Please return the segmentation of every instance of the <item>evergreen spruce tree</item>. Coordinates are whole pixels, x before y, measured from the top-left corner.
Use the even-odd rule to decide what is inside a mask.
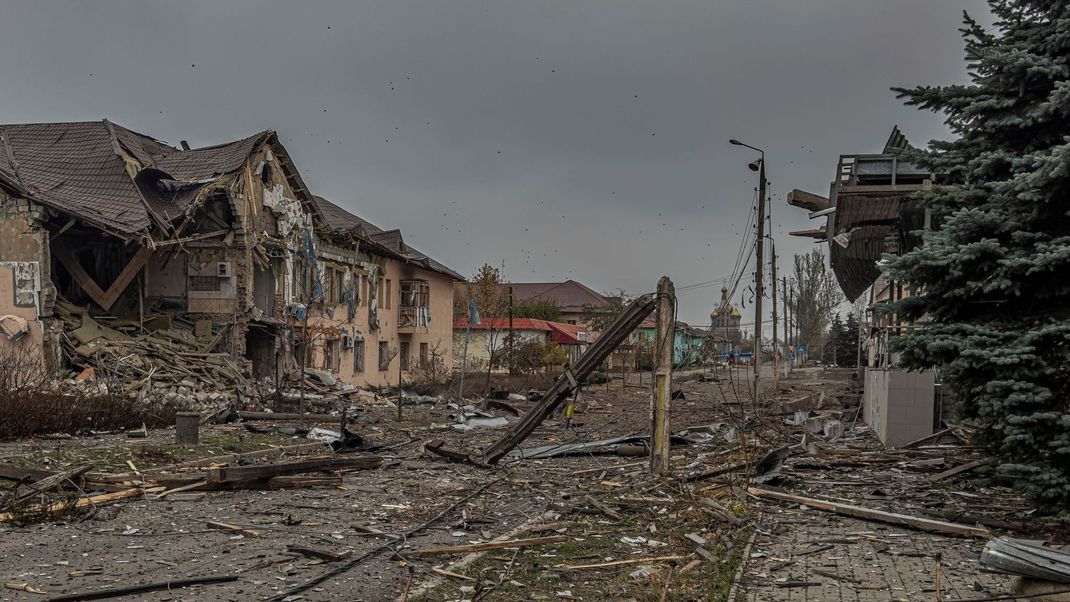
[[[842,343],[844,326],[839,313],[836,313],[833,317],[827,334],[824,338],[825,342],[822,358],[823,363],[827,365],[838,365],[838,360],[840,355],[839,346]]]
[[[856,367],[858,359],[858,346],[859,324],[853,313],[848,312],[847,316],[840,334],[840,339],[837,345],[837,365],[841,367]]]
[[[945,114],[955,139],[930,142],[928,150],[912,153],[911,159],[938,174],[937,187],[919,197],[932,212],[937,229],[925,233],[923,246],[890,261],[891,277],[921,287],[922,293],[902,301],[897,308],[905,317],[924,320],[924,324],[894,341],[893,348],[902,352],[902,364],[911,368],[939,367],[944,380],[961,403],[961,410],[982,427],[982,440],[1001,461],[999,472],[1011,476],[1042,507],[1066,513],[1070,505],[1070,158],[1070,5],[1064,0],[988,0],[997,22],[990,31],[966,15],[963,33],[970,76],[970,84],[894,89],[907,103]]]

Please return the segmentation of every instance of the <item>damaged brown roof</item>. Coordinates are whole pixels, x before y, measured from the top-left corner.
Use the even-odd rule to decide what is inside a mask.
[[[125,233],[134,233],[151,225],[149,212],[120,155],[113,135],[106,121],[90,122],[0,125],[0,141],[7,171],[39,202],[84,218],[88,222]]]
[[[527,283],[512,283],[508,285],[512,287],[515,302],[520,302],[531,299],[553,300],[562,311],[571,312],[578,312],[583,310],[585,306],[601,306],[608,302],[605,297],[592,289],[572,279],[561,282]]]
[[[370,222],[351,213],[320,196],[312,196],[315,204],[326,225],[330,230],[338,232],[353,232],[357,236],[395,253],[407,261],[419,264],[426,269],[440,273],[460,281],[466,280],[462,275],[405,243],[399,229],[385,231]]]
[[[196,191],[205,181],[240,169],[259,143],[274,138],[274,131],[265,131],[237,141],[197,149],[183,150],[103,119],[103,121],[0,125],[0,175],[9,187],[16,187],[39,202],[80,218],[91,224],[123,234],[133,234],[147,229],[154,222],[166,228],[169,221],[179,216]],[[131,177],[124,159],[127,153],[142,165],[136,179]],[[306,190],[295,169],[291,166],[285,170],[297,190]],[[290,160],[280,145],[277,149],[280,159]]]
[[[154,166],[178,179],[193,180],[211,178],[240,169],[249,156],[260,142],[273,135],[273,131],[265,131],[237,141],[185,151],[175,149],[172,153],[155,157],[153,162]]]

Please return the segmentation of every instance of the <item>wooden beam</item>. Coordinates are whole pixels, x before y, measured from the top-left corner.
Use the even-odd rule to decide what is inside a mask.
[[[201,468],[216,465],[239,462],[250,459],[284,455],[290,453],[299,453],[313,451],[327,451],[326,443],[320,442],[311,442],[289,446],[268,448],[249,452],[205,457],[171,465],[141,470],[141,476],[130,473],[99,475],[93,476],[94,480],[109,482],[120,482],[133,479],[138,479],[142,476],[172,472],[181,469]]]
[[[991,538],[992,534],[988,529],[888,512],[780,492],[749,486],[747,490],[752,496],[806,505],[812,508],[861,519],[905,526],[926,531],[937,532],[966,537]]]
[[[99,286],[85,270],[74,256],[66,249],[53,249],[53,253],[60,262],[67,270],[83,290],[88,295],[104,310],[109,310],[114,303],[149,259],[153,252],[151,248],[141,247],[111,284],[106,291]]]
[[[195,585],[222,583],[237,581],[238,576],[216,575],[214,576],[196,577],[181,579],[176,579],[152,583],[109,589],[100,589],[74,594],[55,596],[48,599],[49,601],[62,602],[114,598],[161,590],[170,590]]]
[[[933,483],[949,477],[957,475],[961,473],[967,472],[979,467],[987,463],[987,458],[963,464],[949,469],[931,476],[926,479],[926,483]]]
[[[211,232],[198,234],[185,237],[155,242],[156,247],[160,247],[174,245],[180,245],[186,242],[195,241],[214,237],[224,235],[231,231],[229,227],[228,228],[217,230]]]
[[[94,300],[97,304],[103,306],[102,302],[105,297],[105,292],[92,278],[79,263],[76,258],[71,255],[67,249],[53,249],[53,253],[58,260],[87,295]]]
[[[207,472],[207,481],[211,484],[258,479],[265,479],[277,476],[327,470],[354,469],[372,469],[380,467],[384,460],[377,456],[369,456],[355,455],[350,457],[326,458],[294,462],[243,466],[210,468]]]
[[[137,274],[148,261],[153,253],[152,249],[142,245],[116,278],[109,286],[104,296],[103,303],[99,303],[104,310],[109,310],[114,303],[126,288],[133,280]]]

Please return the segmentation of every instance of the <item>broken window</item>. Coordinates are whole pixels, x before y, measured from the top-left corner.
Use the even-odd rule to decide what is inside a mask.
[[[384,341],[380,341],[378,344],[378,361],[379,371],[387,371],[389,368],[390,359],[389,354],[388,343]]]
[[[399,354],[400,367],[402,371],[409,371],[410,348],[410,344],[407,340],[400,342],[400,350]]]
[[[391,306],[391,280],[387,279],[385,282],[385,294],[384,309],[390,310]]]
[[[325,347],[325,362],[324,369],[337,373],[340,371],[340,345],[338,340],[327,340]]]
[[[401,280],[399,284],[399,327],[413,327],[428,326],[430,318],[430,286],[428,282],[423,280]]]
[[[273,314],[275,298],[276,278],[273,268],[270,266],[262,268],[261,266],[255,264],[254,271],[254,305],[267,314]]]
[[[357,340],[354,342],[353,353],[353,374],[360,374],[364,372],[365,340]]]
[[[324,271],[324,302],[325,306],[331,306],[336,305],[337,301],[336,297],[334,295],[335,290],[333,285],[334,283],[334,270],[328,266]]]
[[[422,369],[428,367],[429,359],[429,345],[425,342],[421,342],[419,349],[419,365]]]

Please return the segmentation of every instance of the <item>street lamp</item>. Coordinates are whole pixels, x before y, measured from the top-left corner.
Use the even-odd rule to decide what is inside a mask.
[[[730,144],[745,147],[760,153],[760,159],[750,162],[748,168],[759,173],[759,190],[757,212],[758,216],[756,220],[757,227],[755,287],[755,301],[754,364],[754,387],[753,391],[755,404],[759,401],[760,395],[759,389],[760,381],[761,357],[762,301],[764,295],[763,278],[763,266],[765,223],[765,205],[767,184],[765,155],[764,150],[742,142],[736,139],[729,139]]]

